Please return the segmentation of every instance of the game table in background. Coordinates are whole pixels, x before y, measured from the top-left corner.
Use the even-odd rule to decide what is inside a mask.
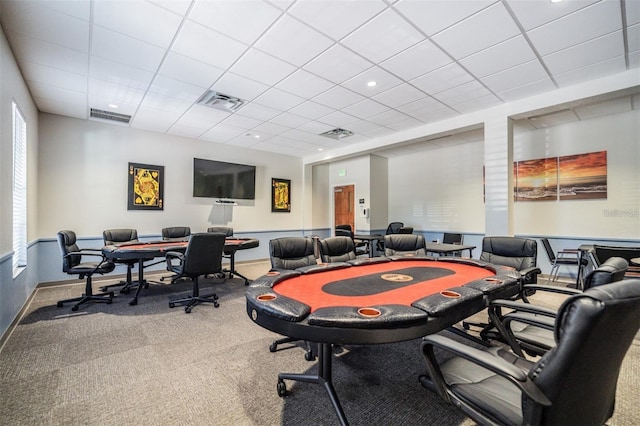
[[[130,300],[129,305],[137,305],[141,288],[145,286],[144,273],[144,262],[160,257],[164,257],[168,251],[185,252],[189,241],[154,241],[147,242],[126,243],[119,245],[108,245],[103,247],[102,252],[106,258],[114,260],[121,260],[134,259],[138,260],[138,283],[134,297]],[[229,273],[229,279],[236,275],[244,279],[246,286],[250,281],[235,270],[235,255],[238,250],[250,249],[259,246],[259,240],[252,238],[242,238],[230,237],[225,239],[224,253],[230,257],[230,269],[223,271]]]
[[[276,333],[296,339],[318,343],[318,375],[283,373],[278,374],[277,392],[284,397],[287,392],[284,379],[320,384],[326,389],[341,424],[347,424],[346,417],[334,388],[331,377],[332,345],[393,343],[415,339],[446,329],[485,308],[492,299],[515,296],[519,291],[519,275],[515,269],[464,258],[390,257],[355,259],[349,262],[313,265],[296,271],[275,270],[253,281],[246,293],[247,314],[257,324]]]

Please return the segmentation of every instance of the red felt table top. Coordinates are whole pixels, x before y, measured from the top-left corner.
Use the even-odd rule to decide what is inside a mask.
[[[274,285],[273,292],[301,302],[311,307],[312,311],[322,308],[340,306],[357,306],[361,307],[392,304],[407,305],[424,297],[474,281],[495,275],[492,271],[478,266],[444,262],[422,261],[413,261],[409,262],[390,262],[328,271],[320,273],[305,274],[284,280]],[[352,284],[362,289],[363,281],[369,281],[376,286],[376,294],[364,294],[361,290],[352,295],[344,294],[331,294],[326,290],[340,286],[343,290]],[[395,275],[408,281],[407,285],[389,280],[389,276]],[[420,274],[421,268],[435,268],[431,271],[426,269]],[[421,279],[419,275],[430,276],[426,279]],[[409,269],[413,276],[406,273]],[[387,279],[381,279],[384,274]]]

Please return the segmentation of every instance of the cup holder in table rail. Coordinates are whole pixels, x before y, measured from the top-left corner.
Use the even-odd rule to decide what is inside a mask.
[[[267,302],[275,300],[278,297],[274,294],[269,293],[267,294],[262,294],[256,297],[257,300],[261,302]]]
[[[359,308],[357,312],[361,316],[370,318],[377,317],[381,315],[381,311],[377,309],[368,307],[366,308]]]
[[[449,290],[445,290],[440,292],[441,295],[448,298],[457,298],[461,297],[460,293],[458,293],[454,291]]]

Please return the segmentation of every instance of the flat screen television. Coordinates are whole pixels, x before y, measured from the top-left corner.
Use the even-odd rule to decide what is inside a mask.
[[[200,197],[226,199],[230,199],[255,200],[255,186],[256,166],[194,158],[193,173],[193,197]]]

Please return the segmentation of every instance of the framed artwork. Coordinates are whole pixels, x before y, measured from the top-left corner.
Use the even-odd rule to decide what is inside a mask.
[[[164,172],[164,166],[159,166],[135,163],[129,163],[128,172],[128,210],[163,210]]]
[[[291,181],[286,179],[272,178],[272,212],[291,212],[290,191]]]
[[[518,161],[515,170],[515,201],[544,201],[557,200],[558,192],[558,177],[557,156],[550,158],[546,158],[522,161]]]
[[[559,157],[559,178],[560,200],[593,199],[607,199],[607,151],[598,151],[589,153],[565,156]]]

